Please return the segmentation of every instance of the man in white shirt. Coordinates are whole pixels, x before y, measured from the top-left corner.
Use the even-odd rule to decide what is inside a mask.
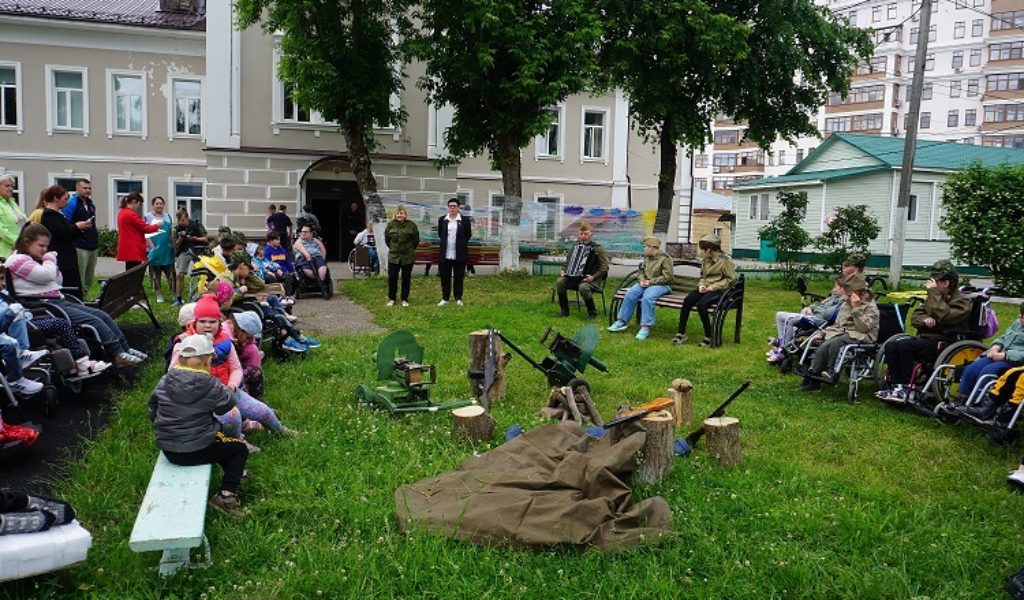
[[[459,202],[457,198],[450,198],[447,202],[447,214],[439,218],[438,227],[440,261],[439,272],[441,283],[442,298],[438,305],[443,306],[448,303],[453,293],[457,305],[462,306],[463,286],[468,258],[468,242],[472,235],[471,226],[469,219],[464,219],[459,211]],[[454,290],[452,287],[454,274]]]

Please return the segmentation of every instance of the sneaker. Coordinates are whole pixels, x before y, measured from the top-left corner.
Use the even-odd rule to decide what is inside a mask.
[[[307,336],[302,340],[301,340],[304,345],[308,348],[312,349],[313,348],[318,348],[321,346],[321,342],[313,338]]]
[[[285,317],[290,323],[294,323],[298,321],[299,321],[299,317],[296,316],[292,314],[286,314]]]
[[[389,300],[386,304],[387,307],[391,307],[395,306],[395,301],[393,300]]]
[[[780,346],[779,339],[780,338],[774,337],[769,337],[767,341],[768,345],[773,346]]]
[[[49,350],[25,350],[20,352],[19,357],[19,361],[22,369],[27,368],[45,356],[49,354]]]
[[[712,341],[710,338],[706,337],[698,344],[698,347],[706,348],[708,347],[712,347]]]
[[[462,300],[460,299],[461,300],[456,300],[456,305],[459,306],[464,306],[464,304]]]
[[[642,341],[647,339],[649,335],[649,331],[650,331],[649,327],[641,327],[635,336],[635,339]]]
[[[819,374],[819,378],[831,384],[835,384],[835,376],[827,370],[823,371]]]
[[[901,386],[896,386],[895,388],[888,390],[883,390],[885,393],[881,391],[877,394],[880,399],[892,402],[907,402],[907,390]]]
[[[156,302],[159,303],[164,303],[165,301],[165,299],[163,295],[161,294],[157,294],[156,297]]]
[[[94,375],[102,372],[111,366],[111,364],[106,362],[92,360],[87,357],[85,357],[76,361],[73,375],[79,377],[84,377]]]
[[[119,368],[133,367],[142,362],[139,358],[122,351],[115,357],[114,364]]]
[[[607,328],[607,331],[612,332],[619,332],[624,330],[628,328],[627,324],[620,320],[616,320],[614,323]]]
[[[295,301],[293,297],[285,297],[280,299],[281,304],[284,306],[290,306],[294,305]]]
[[[48,530],[55,523],[55,517],[47,512],[39,510],[7,513],[0,515],[0,535],[5,535],[35,533]]]
[[[671,342],[674,345],[680,345],[686,342],[688,338],[685,334],[681,333],[677,333],[673,338]]]
[[[1009,474],[1007,478],[1007,483],[1013,485],[1018,488],[1024,489],[1024,473],[1021,469],[1017,469]]]
[[[0,422],[0,443],[20,442],[27,446],[34,444],[39,438],[40,432],[32,427]]]
[[[282,436],[289,437],[297,437],[301,433],[298,431],[287,427],[283,427],[279,432]]]
[[[49,513],[55,517],[54,525],[64,525],[69,523],[76,518],[76,512],[70,504],[62,501],[40,496],[27,495],[28,500],[27,509],[34,511],[43,511]]]
[[[178,307],[182,305],[183,303],[182,299],[178,296],[171,304],[172,307]]]
[[[287,338],[282,345],[284,349],[294,352],[299,353],[304,353],[308,349],[306,345],[293,338]]]
[[[247,419],[243,421],[242,428],[242,433],[248,433],[256,431],[260,431],[264,430],[263,425],[258,421]]]
[[[448,304],[448,301],[443,299],[438,302],[437,306],[444,306]]]
[[[209,501],[209,506],[221,511],[233,517],[241,517],[245,514],[241,507],[241,503],[236,494],[222,491],[213,495]]]
[[[401,304],[402,307],[409,307],[410,305],[408,301],[402,301]]]
[[[131,355],[136,357],[143,361],[148,360],[148,355],[145,353],[135,349],[130,348],[126,351]]]
[[[31,396],[41,392],[44,386],[42,383],[23,377],[17,380],[9,382],[10,387],[15,394],[23,396]]]
[[[261,449],[253,444],[246,440],[242,440],[247,449],[249,454],[255,454],[261,452]]]
[[[820,390],[820,381],[817,380],[810,377],[805,377],[800,387],[801,390],[811,392]]]

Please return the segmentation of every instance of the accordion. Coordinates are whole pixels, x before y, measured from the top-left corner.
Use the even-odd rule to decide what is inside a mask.
[[[577,244],[573,249],[565,268],[565,277],[580,280],[586,275],[585,271],[593,251],[593,244]]]

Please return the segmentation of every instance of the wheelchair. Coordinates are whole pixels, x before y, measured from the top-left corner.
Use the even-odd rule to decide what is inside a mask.
[[[373,260],[371,254],[371,248],[367,246],[357,246],[350,251],[348,258],[348,263],[351,273],[355,276],[362,275],[369,278],[376,271],[373,267]]]
[[[986,375],[981,377],[974,389],[961,406],[949,400],[936,408],[942,422],[954,423],[963,422],[979,428],[990,441],[997,445],[1011,445],[1017,442],[1020,436],[1016,426],[1021,420],[1024,409],[1024,402],[1019,402],[1019,394],[1014,393],[1024,385],[1024,378],[1020,378],[1021,365],[999,375]],[[997,407],[991,417],[984,418],[965,410],[981,402],[990,394],[994,397],[993,391],[1000,378],[1011,374],[1010,371],[1018,371],[1013,374],[1013,380],[1007,380],[1004,385],[1013,384],[1016,390],[1001,390],[1004,394],[1009,395],[1010,399],[1003,398],[1004,402]]]
[[[296,268],[295,272],[296,280],[294,291],[295,298],[307,297],[313,295],[323,295],[326,290],[327,299],[333,297],[334,293],[334,285],[332,276],[329,267],[327,268],[325,281],[321,282],[315,269],[313,271],[313,277],[308,277],[304,272],[300,265],[296,263]]]
[[[985,350],[983,329],[990,300],[991,290],[965,287],[959,291],[972,298],[972,309],[967,329],[954,333],[953,341],[940,343],[938,356],[933,364],[915,363],[908,386],[909,391],[905,400],[884,400],[895,405],[906,404],[929,416],[942,416],[942,406],[958,393],[958,381],[964,367],[978,358]],[[874,377],[877,387],[881,389],[891,384],[884,358],[888,344],[913,337],[904,333],[892,337],[878,348]]]

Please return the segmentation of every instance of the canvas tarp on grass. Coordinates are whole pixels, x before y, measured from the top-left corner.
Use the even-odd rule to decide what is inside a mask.
[[[399,488],[395,495],[398,522],[401,529],[423,527],[436,533],[479,544],[525,546],[560,544],[605,550],[627,549],[655,541],[671,530],[671,512],[665,500],[657,497],[633,503],[628,480],[646,435],[638,426],[619,432],[617,427],[602,438],[592,438],[580,430],[560,425],[542,425],[482,455],[468,459],[452,471]]]

